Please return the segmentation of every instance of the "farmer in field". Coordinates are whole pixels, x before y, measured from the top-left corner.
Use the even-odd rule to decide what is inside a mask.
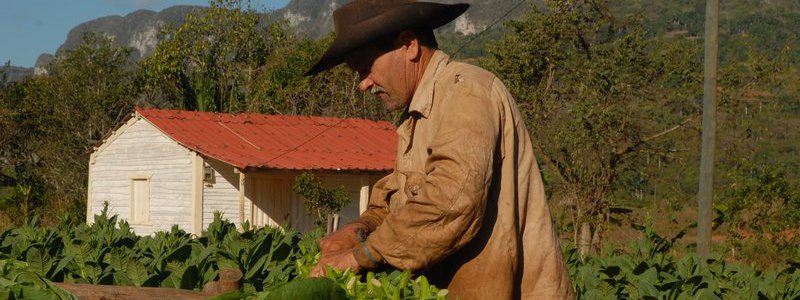
[[[468,4],[443,4],[405,0],[356,0],[334,11],[336,39],[324,55],[306,74],[314,74],[344,63],[360,75],[359,89],[376,95],[389,110],[404,110],[404,119],[398,128],[399,140],[395,171],[375,184],[367,211],[356,221],[319,241],[323,256],[311,275],[322,276],[325,264],[337,269],[370,270],[387,265],[425,275],[433,284],[449,290],[449,297],[465,299],[535,299],[572,298],[572,288],[551,219],[530,138],[514,100],[500,80],[492,74],[478,67],[450,60],[447,54],[438,49],[433,30],[450,22],[468,10]]]

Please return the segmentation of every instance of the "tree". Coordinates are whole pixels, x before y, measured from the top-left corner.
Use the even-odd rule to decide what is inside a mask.
[[[343,185],[332,189],[325,188],[322,183],[317,177],[310,173],[302,173],[295,178],[292,188],[294,192],[303,197],[306,209],[314,219],[317,227],[326,226],[326,232],[330,234],[333,230],[334,215],[338,213],[342,208],[350,202],[350,200]]]
[[[240,112],[253,112],[271,114],[310,115],[322,115],[376,119],[389,117],[375,97],[362,95],[357,89],[357,76],[341,67],[310,78],[303,75],[333,40],[332,35],[325,39],[313,40],[296,37],[284,22],[267,24],[262,15],[250,7],[249,1],[229,0],[212,1],[210,9],[198,11],[189,16],[184,24],[178,29],[165,28],[162,38],[153,55],[142,62],[139,71],[138,80],[144,99],[153,106],[194,110],[235,113]]]
[[[276,46],[281,44],[282,29],[271,31],[275,35],[265,35],[261,28],[261,16],[250,7],[249,1],[227,0],[210,1],[210,8],[196,11],[188,15],[185,23],[178,28],[165,28],[160,35],[161,39],[153,54],[142,62],[139,71],[139,83],[146,100],[156,106],[168,107],[191,110],[225,112],[236,112],[243,111],[247,104],[255,73],[264,63],[268,55]]]
[[[7,184],[18,188],[13,199],[23,202],[23,215],[46,210],[61,213],[69,212],[75,220],[84,220],[85,208],[87,171],[89,150],[129,114],[133,106],[133,78],[128,70],[132,67],[128,49],[113,46],[110,40],[94,35],[86,35],[83,44],[74,50],[60,53],[51,65],[49,75],[33,78],[4,89],[4,97],[8,97],[3,114],[9,121],[0,121],[5,128],[1,146],[3,177]],[[47,217],[55,217],[57,213],[51,213]],[[14,213],[20,211],[10,210],[5,213]]]
[[[681,40],[649,40],[635,18],[623,23],[614,23],[604,1],[547,1],[547,13],[541,13],[533,6],[521,20],[507,22],[508,33],[490,48],[490,57],[484,64],[507,83],[528,124],[550,192],[569,208],[574,239],[583,254],[598,249],[604,228],[610,219],[611,197],[621,177],[626,176],[626,163],[647,152],[668,155],[675,150],[676,138],[664,138],[670,135],[694,136],[696,132],[684,130],[698,114],[698,97],[702,71],[695,57],[699,50],[693,43]]]
[[[312,115],[323,115],[341,117],[355,117],[375,120],[396,118],[397,114],[388,113],[376,97],[359,92],[357,88],[359,80],[356,73],[348,70],[345,66],[336,67],[329,71],[308,77],[303,76],[304,74],[334,39],[332,34],[327,37],[318,41],[303,39],[290,40],[286,47],[277,50],[275,54],[271,56],[258,79],[256,111],[273,114]]]

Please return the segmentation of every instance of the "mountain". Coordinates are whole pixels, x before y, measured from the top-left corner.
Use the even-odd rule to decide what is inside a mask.
[[[111,38],[117,46],[130,47],[132,51],[131,55],[136,60],[146,57],[154,50],[158,40],[158,34],[164,25],[179,26],[184,23],[188,14],[204,8],[197,6],[173,6],[158,12],[147,10],[138,10],[124,16],[108,16],[85,22],[71,29],[66,38],[65,42],[58,48],[57,53],[74,49],[82,43],[84,35],[88,33],[99,34]],[[44,52],[37,60],[34,69],[37,75],[45,73],[45,66],[52,60],[53,55]]]
[[[83,23],[74,28],[70,31],[64,44],[59,47],[58,51],[70,50],[75,48],[82,43],[83,36],[90,32],[99,33],[111,38],[119,45],[130,47],[135,58],[139,59],[148,55],[153,51],[157,43],[157,36],[162,27],[167,24],[177,26],[185,21],[187,14],[202,8],[197,6],[174,6],[158,12],[147,10],[137,10],[125,16],[107,16]]]
[[[333,11],[349,2],[349,0],[292,0],[287,6],[272,13],[287,20],[292,27],[302,34],[313,37],[321,37],[332,31],[333,25]],[[453,32],[466,35],[476,34],[484,30],[503,16],[512,17],[520,15],[527,6],[524,1],[514,0],[484,0],[480,1],[468,0],[443,0],[436,2],[445,3],[468,3],[472,5],[469,10],[455,21],[442,29],[442,32]]]
[[[17,82],[29,77],[33,74],[33,68],[27,68],[7,65],[5,66],[0,66],[0,85],[12,82]]]
[[[729,0],[721,6],[720,27],[722,53],[739,51],[726,50],[727,38],[746,36],[762,49],[781,50],[787,42],[798,43],[800,39],[796,30],[800,25],[800,0]],[[188,13],[204,9],[197,6],[174,6],[160,11],[139,10],[124,16],[108,16],[83,23],[72,29],[58,51],[72,50],[81,43],[84,33],[93,32],[113,38],[117,45],[132,48],[135,61],[148,56],[156,46],[158,32],[162,26],[168,24],[179,26],[184,22]],[[484,55],[484,43],[500,37],[500,29],[503,21],[520,16],[532,5],[541,7],[543,0],[436,0],[442,3],[468,2],[473,6],[462,16],[438,31],[442,47],[452,53],[464,48],[461,54],[470,57]],[[701,37],[703,32],[705,0],[691,0],[643,2],[639,0],[608,1],[613,15],[620,21],[632,16],[640,16],[645,29],[653,35],[682,34],[690,38]],[[325,36],[332,31],[332,16],[335,9],[342,6],[351,0],[291,0],[285,7],[265,13],[265,20],[286,20],[298,34],[314,38]],[[43,53],[37,61],[34,73],[41,74],[45,71],[43,67],[52,59],[52,55]],[[483,32],[493,25],[492,29],[477,39],[463,37]]]
[[[74,49],[83,42],[83,36],[88,32],[97,33],[112,38],[117,46],[131,47],[133,59],[138,60],[147,56],[153,51],[157,43],[157,35],[162,26],[168,24],[179,27],[184,22],[188,13],[204,9],[198,6],[174,6],[158,12],[147,10],[138,10],[124,16],[111,16],[103,17],[83,23],[70,30],[65,42],[59,47],[56,53]],[[333,27],[332,12],[351,0],[292,0],[285,7],[265,13],[265,18],[269,20],[286,20],[298,34],[315,38],[321,37],[330,33]],[[439,2],[446,3],[468,2],[473,5],[467,13],[446,27],[442,31],[466,35],[475,34],[485,29],[502,16],[517,16],[526,5],[520,5],[519,0],[492,0],[474,1],[443,0]],[[52,55],[46,53],[39,57],[35,66],[36,74],[41,74],[45,72],[44,66],[52,59]]]

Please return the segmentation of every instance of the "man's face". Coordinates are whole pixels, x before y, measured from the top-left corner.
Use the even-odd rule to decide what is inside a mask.
[[[347,57],[346,62],[351,69],[358,72],[360,79],[359,90],[363,92],[369,92],[375,94],[383,103],[386,109],[392,111],[401,109],[407,106],[413,96],[415,88],[415,83],[413,80],[413,73],[409,73],[410,69],[408,60],[405,57],[403,47],[397,48],[388,52],[382,50],[378,47],[374,45],[367,45],[355,51]]]

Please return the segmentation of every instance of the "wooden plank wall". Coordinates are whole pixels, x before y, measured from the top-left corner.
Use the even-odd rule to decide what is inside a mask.
[[[203,192],[203,229],[207,228],[209,224],[213,221],[213,212],[218,211],[223,212],[223,219],[226,219],[240,227],[239,212],[239,176],[234,167],[226,163],[210,158],[206,158],[205,163],[213,168],[214,172],[214,179],[213,183],[204,183]],[[249,215],[249,205],[245,205],[245,216]]]
[[[129,220],[131,216],[130,204],[131,198],[131,186],[133,178],[149,178],[150,202],[149,224],[131,224],[137,234],[147,235],[157,231],[169,230],[173,224],[177,224],[184,230],[191,231],[191,205],[192,153],[167,137],[145,119],[134,119],[132,124],[117,134],[92,155],[90,193],[92,215],[88,219],[92,223],[94,214],[98,214],[102,209],[104,201],[108,201],[110,214],[119,214],[121,219]]]

